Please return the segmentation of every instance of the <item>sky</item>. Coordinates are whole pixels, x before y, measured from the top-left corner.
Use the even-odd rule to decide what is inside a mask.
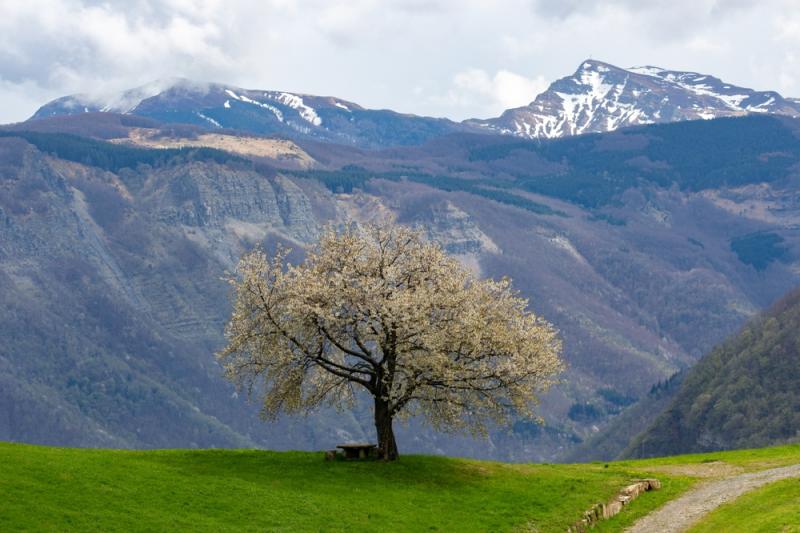
[[[87,93],[99,98],[162,78],[182,77],[243,87],[335,96],[369,107],[457,119],[498,116],[504,109],[528,104],[555,79],[571,74],[585,58],[593,58],[624,67],[646,65],[714,74],[729,83],[800,97],[800,0],[358,0],[342,2],[334,0],[0,0],[0,123],[25,120],[45,101],[68,94]]]

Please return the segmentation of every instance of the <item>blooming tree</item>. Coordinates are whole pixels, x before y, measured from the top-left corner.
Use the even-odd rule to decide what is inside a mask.
[[[418,230],[385,224],[341,229],[328,228],[300,265],[286,264],[286,249],[269,258],[260,249],[243,256],[231,281],[235,289],[234,309],[226,329],[228,345],[218,356],[232,381],[263,394],[263,415],[269,419],[281,412],[305,411],[324,403],[341,407],[353,402],[355,389],[362,388],[373,397],[379,457],[387,461],[399,457],[393,430],[393,419],[423,414],[436,429],[486,432],[486,421],[507,422],[511,416],[532,416],[531,407],[562,367],[558,334],[549,323],[527,310],[527,301],[510,288],[510,280],[479,279],[437,245],[426,241]]]

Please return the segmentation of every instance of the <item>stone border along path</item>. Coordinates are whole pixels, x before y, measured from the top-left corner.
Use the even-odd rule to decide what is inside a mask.
[[[734,500],[745,493],[776,481],[800,476],[800,463],[789,466],[736,475],[722,479],[705,482],[640,519],[632,526],[624,531],[631,533],[678,533],[686,530],[704,516],[723,504]]]
[[[583,518],[567,529],[567,533],[584,533],[590,530],[598,521],[608,519],[618,514],[622,511],[624,506],[628,505],[640,495],[647,491],[658,490],[662,487],[659,480],[650,478],[637,481],[623,488],[612,500],[607,503],[600,503],[596,504],[590,509],[584,513]]]

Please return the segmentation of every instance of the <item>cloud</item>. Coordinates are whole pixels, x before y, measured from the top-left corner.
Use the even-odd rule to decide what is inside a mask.
[[[662,14],[666,12],[678,13],[693,16],[686,19],[685,23],[691,23],[699,18],[706,18],[710,16],[721,17],[752,4],[747,0],[605,0],[601,3],[594,0],[532,0],[532,7],[536,12],[549,17],[562,19],[577,15],[593,15],[600,11],[611,8],[638,13],[653,13]]]
[[[533,12],[553,21],[567,22],[574,18],[589,18],[601,22],[606,18],[623,18],[629,21],[631,31],[641,27],[646,30],[644,36],[652,42],[661,42],[695,38],[698,31],[702,33],[725,22],[730,17],[734,17],[743,12],[751,11],[754,3],[747,0],[606,0],[599,2],[592,0],[531,0],[531,5]],[[785,0],[760,0],[765,4],[780,5]]]
[[[36,84],[29,81],[18,83],[13,83],[0,79],[0,119],[0,123],[6,123],[22,121],[30,116],[33,110],[37,109],[42,103],[52,96],[47,91],[42,89]]]
[[[570,73],[589,56],[623,66],[647,64],[712,73],[732,83],[782,91],[800,97],[796,52],[800,47],[800,25],[795,0],[763,0],[757,3],[740,0],[498,0],[490,3],[480,0],[167,0],[1,0],[0,13],[0,122],[27,118],[43,100],[75,92],[103,95],[148,83],[159,78],[183,77],[203,81],[218,81],[251,88],[276,89],[338,96],[368,106],[453,118],[488,116],[529,102],[551,81]]]
[[[186,13],[177,2],[172,2],[174,9],[167,12],[165,4],[153,11],[147,3],[140,13],[120,9],[113,3],[48,2],[40,0],[27,0],[23,2],[12,0],[8,5],[4,4],[0,21],[0,43],[4,50],[1,75],[5,82],[33,82],[42,88],[59,87],[68,89],[87,88],[113,82],[117,78],[129,79],[139,74],[162,75],[179,68],[184,69],[198,63],[205,67],[220,68],[231,60],[222,39],[222,29],[215,21],[201,19]]]
[[[523,106],[531,102],[536,96],[547,88],[548,82],[541,76],[530,78],[505,70],[499,70],[493,76],[481,69],[471,68],[456,74],[453,79],[453,85],[448,94],[448,98],[456,105],[472,107],[477,104],[492,111],[490,114],[497,114],[506,109]]]

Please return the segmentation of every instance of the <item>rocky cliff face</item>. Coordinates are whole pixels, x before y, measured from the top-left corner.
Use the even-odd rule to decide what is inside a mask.
[[[286,178],[267,179],[254,173],[206,163],[192,163],[118,175],[48,157],[12,139],[1,139],[4,158],[16,158],[12,173],[4,173],[0,220],[0,278],[4,303],[0,324],[6,342],[0,353],[4,400],[0,424],[2,438],[75,445],[154,446],[252,446],[269,442],[280,447],[305,438],[288,421],[268,429],[258,424],[255,412],[231,396],[234,391],[221,381],[212,353],[220,344],[227,306],[227,291],[221,278],[244,250],[269,238],[306,241],[314,236],[317,226],[305,195]],[[346,417],[337,421],[337,429],[360,433],[358,423],[348,429]]]

